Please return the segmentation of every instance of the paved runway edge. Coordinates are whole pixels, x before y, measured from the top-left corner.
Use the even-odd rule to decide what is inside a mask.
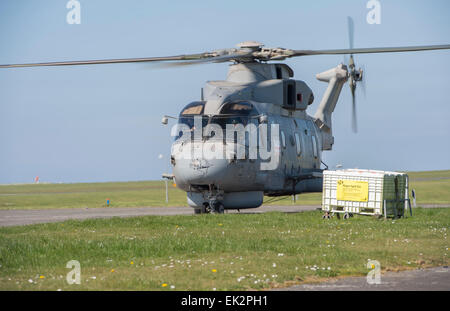
[[[186,207],[130,207],[128,208],[77,208],[57,209],[35,210],[0,210],[0,227],[11,226],[26,225],[42,223],[59,222],[69,220],[80,220],[98,218],[123,217],[128,217],[147,216],[151,215],[158,216],[183,215],[194,215],[194,208]],[[277,211],[291,213],[313,210],[321,207],[318,205],[311,205],[307,206],[265,206],[255,209],[241,210],[240,213],[262,213],[272,211]],[[226,213],[239,213],[235,209]]]
[[[128,207],[120,208],[78,208],[56,209],[32,210],[0,210],[0,227],[26,225],[44,223],[59,222],[69,220],[80,220],[98,218],[123,217],[133,217],[154,215],[155,216],[186,215],[194,215],[194,210],[189,207]],[[239,212],[243,214],[249,214],[271,212],[275,211],[289,213],[294,213],[313,210],[320,209],[320,205],[268,205],[253,209],[244,209]],[[442,205],[431,204],[429,205],[423,205],[424,208],[429,208],[450,207],[448,204]],[[236,210],[230,210],[225,213],[240,213]]]
[[[285,288],[273,289],[279,291],[366,291],[450,291],[450,270],[448,266],[438,267],[414,270],[409,270],[397,272],[387,272],[381,275],[381,284],[368,284],[366,277],[345,277],[315,284],[304,284],[292,286]]]

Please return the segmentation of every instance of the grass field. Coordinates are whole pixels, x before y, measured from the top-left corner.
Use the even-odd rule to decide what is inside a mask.
[[[186,193],[170,185],[169,190],[169,203],[165,203],[165,185],[163,181],[145,181],[143,182],[88,183],[68,184],[39,184],[17,185],[0,185],[0,209],[45,209],[49,208],[102,207],[106,206],[106,199],[110,199],[110,207],[162,206],[186,206]],[[450,171],[409,172],[411,188],[416,190],[418,204],[450,204]],[[319,205],[321,201],[321,193],[298,195],[297,205]],[[270,203],[284,205],[293,203],[290,197]]]
[[[370,217],[356,216],[349,220],[322,220],[320,211],[287,214],[283,213],[206,215],[190,216],[148,216],[144,217],[103,219],[0,228],[0,290],[231,290],[262,289],[349,275],[366,275],[369,270],[366,266],[369,259],[378,260],[383,271],[449,264],[448,251],[448,230],[450,226],[450,208],[428,209],[415,209],[414,217],[395,220],[380,220]],[[65,267],[69,260],[79,260],[81,267],[81,285],[70,285],[66,284],[66,274],[71,270]]]

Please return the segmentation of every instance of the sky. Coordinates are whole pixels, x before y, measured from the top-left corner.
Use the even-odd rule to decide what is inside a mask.
[[[347,16],[353,16],[355,27],[355,47],[369,47],[450,44],[450,2],[446,0],[423,1],[405,0],[381,1],[381,24],[367,24],[367,0],[255,1],[199,1],[81,0],[81,24],[67,24],[67,0],[1,0],[0,5],[0,64],[73,60],[159,56],[195,53],[231,47],[242,41],[256,40],[268,47],[282,47],[294,49],[335,49],[348,47]],[[170,128],[161,124],[162,115],[177,115],[186,104],[200,98],[200,89],[207,80],[225,80],[228,64],[215,64],[165,69],[146,64],[115,64],[111,65],[11,69],[0,69],[0,184],[32,182],[37,175],[44,182],[92,182],[148,180],[160,179],[163,172],[170,172],[169,160],[171,143]],[[345,168],[361,168],[387,170],[427,170],[450,169],[450,113],[449,88],[450,50],[425,52],[355,55],[357,66],[364,65],[366,72],[366,95],[357,89],[358,134],[351,131],[351,98],[349,88],[345,85],[333,116],[335,143],[333,150],[323,152],[323,160],[331,169],[340,163]],[[284,61],[294,70],[296,79],[305,81],[315,93],[315,102],[307,109],[313,116],[327,85],[314,79],[316,74],[336,66],[343,61],[343,56],[307,56]]]

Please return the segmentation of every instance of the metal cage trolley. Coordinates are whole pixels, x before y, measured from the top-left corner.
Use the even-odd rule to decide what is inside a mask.
[[[405,212],[409,208],[411,217],[412,213],[409,197],[408,182],[409,184],[408,175],[404,173],[384,171],[356,169],[347,169],[334,171],[328,170],[323,171],[323,180],[322,209],[324,213],[323,218],[329,218],[334,214],[339,218],[342,213],[345,220],[355,214],[390,217],[397,218],[406,216]]]

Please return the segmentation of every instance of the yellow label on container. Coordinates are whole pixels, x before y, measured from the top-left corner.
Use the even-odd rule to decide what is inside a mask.
[[[368,202],[368,182],[361,181],[347,180],[337,180],[337,200],[346,201]]]

